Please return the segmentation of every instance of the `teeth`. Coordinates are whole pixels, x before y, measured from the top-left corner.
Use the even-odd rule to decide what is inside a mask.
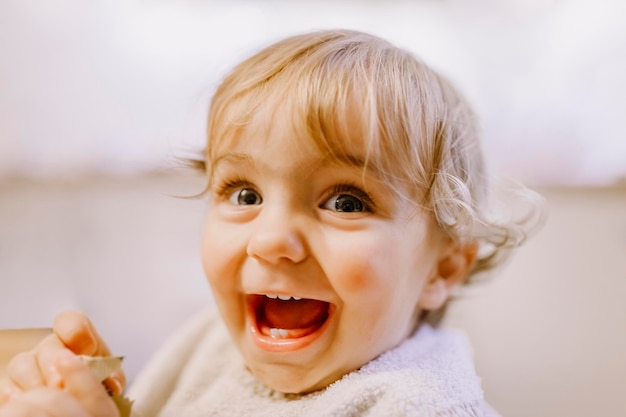
[[[285,295],[267,294],[265,295],[267,298],[274,299],[279,299],[285,301],[292,299],[297,301],[302,299],[302,297],[293,296]]]
[[[276,339],[281,338],[286,338],[288,335],[288,331],[284,329],[270,328],[270,335],[271,337]]]

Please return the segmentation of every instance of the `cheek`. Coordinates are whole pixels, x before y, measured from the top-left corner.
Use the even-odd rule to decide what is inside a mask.
[[[345,312],[351,317],[369,317],[368,324],[364,329],[358,319],[356,325],[364,333],[381,331],[380,327],[386,327],[391,319],[401,328],[413,317],[419,296],[432,268],[432,258],[426,248],[422,246],[419,240],[409,241],[396,233],[362,234],[329,238],[328,241],[333,243],[328,249],[326,262],[324,268],[329,280],[344,305]]]
[[[245,256],[245,239],[237,229],[232,226],[213,220],[208,216],[203,229],[202,240],[202,262],[205,274],[209,282],[214,289],[232,286],[234,282],[231,278],[234,274],[242,256]]]
[[[204,226],[202,234],[202,262],[205,274],[209,281],[212,282],[217,274],[220,267],[218,260],[222,258],[221,253],[223,246],[219,245],[219,239],[217,238],[218,234],[214,222],[207,220]]]
[[[349,350],[351,355],[360,361],[366,361],[397,344],[408,332],[417,301],[420,289],[413,281],[413,277],[405,274],[393,250],[391,242],[384,240],[373,242],[356,239],[351,245],[346,244],[343,251],[336,249],[334,259],[334,268],[327,273],[333,287],[341,301],[341,321],[337,344]]]
[[[202,237],[202,262],[204,271],[213,293],[214,299],[230,332],[235,337],[235,341],[239,344],[237,336],[245,326],[245,318],[242,306],[243,299],[240,294],[241,283],[239,279],[242,256],[245,257],[245,244],[242,245],[242,238],[241,233],[230,225],[207,218],[204,227]]]
[[[378,289],[384,290],[390,277],[397,276],[397,270],[398,264],[395,260],[392,240],[385,236],[372,237],[355,234],[352,236],[332,237],[327,240],[333,244],[328,247],[328,256],[326,256],[325,268],[334,288],[342,297],[357,298],[367,301],[366,299],[377,296],[371,292]]]

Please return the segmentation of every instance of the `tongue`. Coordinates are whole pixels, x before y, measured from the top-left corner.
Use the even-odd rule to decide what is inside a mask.
[[[281,329],[302,329],[307,328],[319,323],[320,324],[326,320],[328,309],[328,303],[321,301],[311,299],[295,300],[283,300],[266,298],[263,309],[266,322],[269,327]]]

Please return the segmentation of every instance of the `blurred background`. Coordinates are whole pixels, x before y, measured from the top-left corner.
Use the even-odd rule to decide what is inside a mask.
[[[489,401],[505,416],[626,416],[626,67],[626,4],[619,0],[473,0],[357,1],[79,0],[0,0],[0,328],[49,327],[56,312],[71,307],[88,312],[117,354],[124,354],[131,379],[174,327],[211,300],[199,262],[199,237],[205,201],[176,199],[202,190],[201,177],[176,168],[175,159],[202,147],[209,96],[229,68],[266,44],[293,33],[326,28],[350,28],[374,33],[412,51],[453,81],[473,103],[483,122],[486,151],[493,170],[531,185],[546,197],[550,212],[545,228],[487,285],[474,288],[455,303],[445,325],[465,328],[475,348],[477,365]]]

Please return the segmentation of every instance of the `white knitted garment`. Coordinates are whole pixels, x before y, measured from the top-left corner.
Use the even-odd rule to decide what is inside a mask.
[[[437,330],[425,325],[413,336],[398,346],[322,390],[304,395],[283,394],[266,388],[246,369],[241,357],[216,313],[203,312],[178,331],[154,357],[132,386],[128,396],[135,401],[132,417],[206,417],[210,416],[233,417],[251,416],[260,417],[311,417],[315,416],[352,417],[360,416],[385,417],[417,416],[422,417],[460,417],[497,416],[484,401],[479,379],[475,373],[471,356],[471,350],[463,334],[450,331]]]

